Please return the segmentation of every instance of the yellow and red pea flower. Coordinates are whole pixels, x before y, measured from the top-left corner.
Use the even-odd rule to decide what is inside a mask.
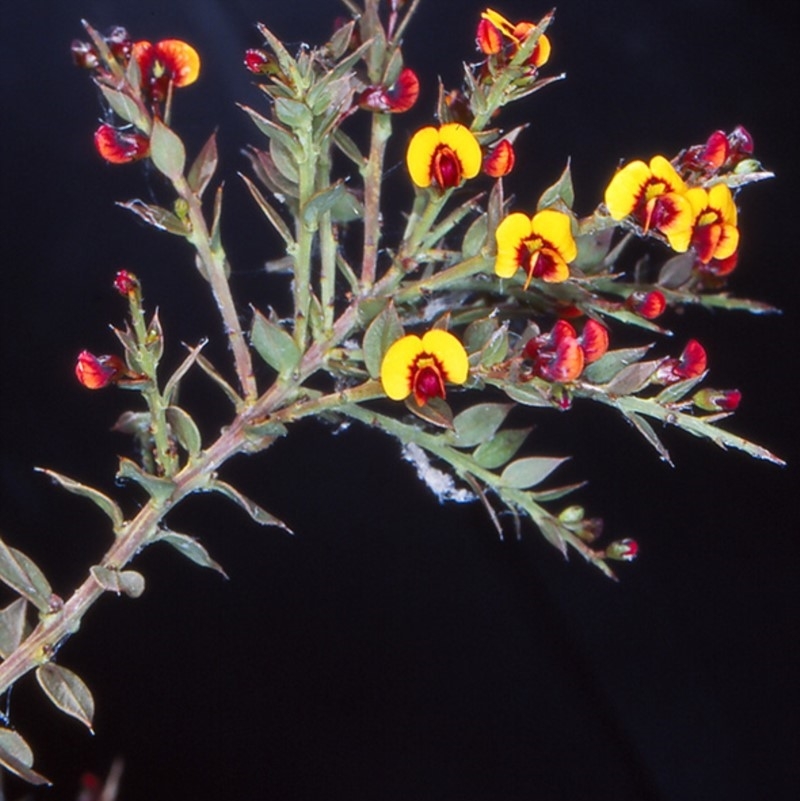
[[[536,24],[526,21],[512,23],[500,14],[492,9],[486,9],[481,15],[481,19],[477,27],[476,39],[479,50],[487,55],[496,55],[504,49],[504,44],[510,44],[510,59],[514,56],[530,33],[536,28]],[[549,59],[551,51],[551,43],[545,34],[541,33],[527,62],[530,66],[538,68],[544,65]]]
[[[94,147],[103,159],[112,164],[126,164],[147,157],[149,153],[150,144],[148,138],[143,135],[132,130],[122,130],[104,122],[94,133]]]
[[[138,64],[141,75],[141,85],[143,90],[153,102],[163,102],[167,96],[170,84],[177,88],[187,86],[195,82],[199,76],[200,66],[200,57],[196,50],[190,45],[180,40],[168,39],[153,44],[147,41],[138,41],[133,44],[131,54]]]
[[[401,113],[409,110],[417,101],[420,90],[419,80],[415,72],[409,68],[405,67],[401,71],[395,83],[389,87],[380,85],[370,86],[360,93],[356,102],[363,109],[377,112],[394,113]]]
[[[729,187],[723,183],[717,183],[707,190],[700,187],[693,187],[687,191],[686,196],[692,208],[693,220],[690,238],[690,243],[695,250],[701,263],[706,264],[713,259],[720,261],[730,258],[737,251],[739,240],[739,232],[737,226],[737,210]]]
[[[487,175],[494,178],[500,178],[510,173],[514,166],[516,159],[514,147],[508,139],[502,139],[485,155],[483,162],[483,172]]]
[[[482,159],[481,148],[472,132],[465,126],[458,123],[446,123],[437,128],[433,126],[424,127],[415,133],[409,144],[406,155],[407,168],[414,184],[422,189],[433,185],[442,191],[459,186],[466,179],[475,177],[481,169]]]
[[[649,291],[636,291],[630,294],[626,300],[625,304],[628,309],[638,314],[646,319],[651,320],[658,318],[665,311],[667,304],[666,299],[662,292],[655,290]]]
[[[628,163],[615,174],[606,189],[604,200],[612,219],[619,221],[629,216],[633,216],[646,233],[652,228],[662,232],[675,252],[684,252],[688,249],[692,224],[692,209],[686,197],[687,187],[672,165],[664,156],[656,155],[648,163],[638,160]]]
[[[533,277],[551,283],[565,281],[569,276],[569,263],[577,257],[577,246],[571,232],[571,217],[565,213],[551,209],[543,209],[530,218],[526,214],[519,212],[512,213],[501,222],[496,231],[497,252],[495,264],[495,273],[502,278],[512,278],[521,267],[527,275],[524,286],[526,290]]]
[[[75,367],[75,374],[79,382],[88,389],[101,389],[115,382],[127,374],[126,365],[120,357],[113,355],[103,355],[97,356],[85,350],[79,354]]]
[[[404,336],[392,344],[385,353],[381,366],[380,377],[384,391],[391,400],[403,400],[412,394],[420,407],[433,397],[446,398],[445,383],[460,385],[465,384],[469,374],[468,356],[462,343],[452,334],[444,330],[434,329],[427,332],[421,337],[412,334]]]

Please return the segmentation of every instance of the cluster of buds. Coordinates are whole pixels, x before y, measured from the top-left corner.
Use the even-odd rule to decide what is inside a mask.
[[[585,366],[596,361],[608,351],[609,337],[607,329],[594,319],[587,320],[580,335],[570,323],[562,319],[556,322],[551,331],[534,337],[527,342],[524,349],[524,356],[532,361],[532,375],[554,382],[562,383],[574,381],[580,376]]]
[[[476,43],[480,52],[487,56],[487,66],[490,72],[496,72],[506,67],[526,40],[537,27],[534,23],[526,21],[512,23],[496,11],[488,9],[482,13],[476,32]],[[526,61],[526,66],[534,72],[548,61],[552,49],[546,34],[540,34],[531,54]]]
[[[171,95],[172,89],[190,85],[196,81],[200,71],[200,59],[196,50],[186,43],[175,39],[163,40],[154,44],[147,41],[133,41],[124,27],[116,26],[104,37],[89,29],[95,39],[94,43],[77,40],[72,41],[71,50],[74,62],[77,66],[93,71],[99,85],[115,86],[113,90],[118,93],[120,84],[129,101],[140,107],[146,120],[150,114],[163,117],[163,107]],[[148,157],[150,152],[149,123],[137,123],[143,130],[125,120],[117,124],[103,123],[96,131],[94,137],[95,148],[101,157],[109,163],[124,164]],[[137,86],[130,82],[129,66],[132,62],[136,65]]]
[[[651,379],[655,383],[665,385],[688,379],[698,378],[706,371],[708,362],[706,350],[697,340],[691,339],[687,343],[679,357],[667,359],[661,363]]]
[[[743,126],[739,125],[729,135],[719,129],[712,133],[704,144],[691,146],[680,153],[676,159],[678,167],[682,172],[698,172],[708,177],[732,171],[748,170],[754,151],[754,144],[752,136]]]

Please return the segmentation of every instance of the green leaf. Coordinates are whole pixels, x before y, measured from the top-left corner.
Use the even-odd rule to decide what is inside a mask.
[[[150,141],[150,151],[151,159],[156,168],[171,181],[175,181],[183,175],[186,159],[185,147],[177,134],[156,117],[153,122],[153,126]]]
[[[663,358],[644,362],[636,362],[625,367],[621,370],[607,383],[602,387],[607,394],[619,396],[635,394],[648,385],[652,376],[663,362]]]
[[[605,355],[585,369],[583,377],[586,381],[597,384],[604,384],[609,381],[626,366],[639,361],[650,350],[651,344],[643,347],[621,349],[608,351]]]
[[[239,175],[245,183],[252,196],[261,210],[275,229],[282,237],[287,247],[293,247],[295,243],[294,237],[289,227],[275,208],[270,204],[251,180],[246,176],[240,173]]]
[[[175,488],[174,483],[170,480],[158,477],[145,472],[133,461],[125,457],[121,457],[119,468],[116,475],[118,479],[128,479],[136,482],[159,504],[169,499]]]
[[[304,224],[309,230],[313,231],[318,228],[319,221],[319,217],[326,212],[331,210],[334,206],[346,193],[344,184],[341,180],[336,182],[332,185],[312,195],[301,209],[302,220]]]
[[[146,135],[149,133],[150,123],[134,99],[121,91],[112,88],[100,82],[97,82],[100,89],[106,101],[114,112],[123,120],[132,124]]]
[[[88,499],[96,505],[111,519],[115,531],[120,530],[124,522],[124,517],[121,509],[115,501],[100,491],[49,469],[36,467],[35,471],[46,475],[68,492]]]
[[[508,323],[504,322],[491,336],[480,352],[480,365],[487,367],[497,364],[505,359],[509,351],[508,330]]]
[[[178,442],[191,457],[196,457],[202,449],[202,439],[198,427],[190,415],[180,407],[170,405],[165,412],[167,421]]]
[[[486,214],[481,214],[469,226],[464,236],[462,244],[462,256],[464,260],[468,259],[479,254],[483,248],[486,242],[488,233],[488,219]]]
[[[346,133],[337,127],[333,135],[333,141],[343,154],[349,158],[360,170],[364,168],[368,161],[361,152],[356,143]]]
[[[355,20],[351,20],[347,24],[343,25],[336,30],[327,44],[331,57],[335,60],[340,58],[348,49],[356,22]]]
[[[463,339],[464,348],[471,354],[480,352],[484,348],[485,348],[499,327],[497,320],[493,317],[486,317],[474,321],[468,325],[464,332]]]
[[[280,68],[283,75],[290,79],[291,83],[298,84],[300,77],[296,60],[291,56],[282,43],[265,25],[259,23],[257,27],[269,46],[273,51],[277,57]]]
[[[36,677],[40,685],[48,697],[60,710],[82,722],[92,732],[92,721],[94,713],[94,703],[91,692],[82,680],[73,672],[61,666],[50,663],[40,666],[36,671]]]
[[[424,405],[418,405],[412,393],[412,395],[405,399],[405,404],[409,411],[421,419],[437,427],[453,430],[453,414],[451,408],[442,398],[434,397],[430,398]]]
[[[287,376],[298,366],[301,355],[300,351],[292,336],[285,331],[281,326],[270,320],[254,308],[253,322],[250,334],[250,342],[264,361],[276,370],[280,376]]]
[[[91,575],[104,590],[118,594],[124,594],[132,598],[139,598],[145,590],[145,580],[141,574],[132,570],[121,571],[97,565],[90,568]]]
[[[213,132],[192,164],[187,175],[187,182],[191,190],[198,198],[202,197],[218,166],[218,151],[216,139],[216,132]]]
[[[0,611],[0,658],[5,659],[16,649],[25,635],[27,602],[24,598],[19,598]]]
[[[453,420],[454,430],[454,435],[450,441],[453,446],[460,448],[467,448],[479,445],[492,438],[500,427],[513,407],[513,404],[483,403],[471,407],[458,414]]]
[[[569,159],[561,175],[558,180],[544,191],[539,200],[537,206],[537,211],[552,207],[558,207],[563,206],[571,210],[574,204],[574,189],[571,177],[570,162]]]
[[[365,332],[362,345],[365,365],[371,378],[379,378],[383,358],[387,350],[394,342],[402,337],[404,333],[403,327],[394,304],[390,303],[372,320]]]
[[[38,786],[52,784],[49,780],[32,770],[33,754],[29,745],[17,732],[4,728],[0,728],[0,764],[16,775],[31,784]]]
[[[522,405],[534,407],[548,408],[553,406],[553,403],[536,384],[532,382],[521,384],[516,384],[508,382],[503,382],[502,384],[498,383],[509,398]]]
[[[278,97],[275,101],[275,113],[279,121],[283,123],[293,130],[298,131],[309,131],[312,124],[312,113],[308,106],[301,102],[287,98]]]
[[[525,489],[535,486],[545,479],[558,467],[565,462],[568,458],[546,457],[528,457],[514,461],[506,467],[500,477],[500,483],[504,486],[519,489]]]
[[[228,577],[221,565],[211,558],[204,546],[195,538],[190,536],[171,531],[165,530],[160,532],[154,541],[165,542],[191,561],[196,564],[216,571],[227,579]]]
[[[636,413],[622,410],[623,415],[627,421],[631,423],[634,427],[653,447],[658,453],[662,460],[671,466],[674,466],[668,451],[648,421]]]
[[[475,450],[472,455],[476,462],[481,466],[487,469],[494,469],[506,464],[516,454],[533,428],[525,428],[523,429],[506,429],[499,432],[489,440],[479,445]]]
[[[4,541],[0,538],[0,580],[29,601],[41,612],[46,613],[50,612],[50,598],[53,593],[49,583],[42,572],[32,560],[20,551],[6,545]]]
[[[253,501],[245,496],[235,488],[225,482],[215,479],[209,485],[208,489],[222,494],[244,509],[250,516],[255,521],[261,525],[279,527],[291,534],[294,533],[287,525]]]
[[[664,405],[679,401],[684,397],[698,384],[707,376],[707,371],[697,376],[679,381],[673,384],[667,386],[653,399],[657,404]]]
[[[117,205],[130,211],[146,223],[160,230],[184,237],[188,235],[190,230],[186,223],[169,210],[158,206],[147,204],[138,199],[124,202],[118,202]]]

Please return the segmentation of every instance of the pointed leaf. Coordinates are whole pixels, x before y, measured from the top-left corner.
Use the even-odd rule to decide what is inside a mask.
[[[50,598],[52,594],[52,590],[47,580],[40,569],[26,555],[14,548],[7,546],[0,538],[0,580],[6,584],[32,603],[39,610],[46,613],[50,611]]]
[[[677,402],[687,395],[692,389],[706,377],[708,371],[704,371],[703,373],[697,376],[679,381],[673,384],[667,385],[654,399],[657,404],[664,405]]]
[[[90,573],[103,589],[118,595],[122,593],[132,598],[139,598],[145,590],[145,581],[142,575],[132,570],[121,571],[97,565],[90,568]]]
[[[116,475],[118,479],[129,479],[134,481],[142,487],[156,502],[161,503],[167,500],[173,493],[175,486],[172,481],[146,473],[135,463],[123,456],[120,460],[120,465]]]
[[[163,531],[157,536],[156,541],[161,541],[165,542],[197,565],[215,570],[227,579],[228,577],[221,565],[211,558],[204,546],[196,539],[190,536],[171,531]]]
[[[503,390],[509,398],[522,405],[528,406],[545,408],[553,406],[553,402],[545,395],[535,383],[531,382],[523,384],[516,384],[503,382],[501,386]]]
[[[420,406],[416,401],[413,394],[405,399],[405,404],[409,411],[421,419],[435,426],[451,430],[453,429],[453,414],[451,408],[443,399],[436,397],[430,398],[424,405]]]
[[[379,378],[383,358],[387,350],[394,342],[402,337],[404,332],[399,316],[393,303],[389,303],[370,323],[364,335],[363,342],[363,352],[365,365],[371,378]]]
[[[25,635],[27,602],[24,598],[19,598],[0,611],[0,658],[5,659],[16,649]]]
[[[145,203],[138,199],[125,202],[118,202],[117,205],[130,211],[135,214],[143,221],[159,230],[165,231],[180,236],[187,236],[190,232],[187,224],[171,211],[161,207]]]
[[[49,780],[32,770],[33,756],[29,744],[16,732],[3,728],[0,731],[0,764],[16,775],[31,784],[38,786],[52,784]]]
[[[477,447],[472,455],[476,462],[481,466],[487,469],[494,469],[506,464],[516,453],[522,445],[532,429],[526,428],[522,429],[506,429],[499,432],[490,439]]]
[[[183,344],[189,351],[189,353],[181,364],[170,377],[164,387],[163,396],[164,400],[167,404],[171,403],[173,396],[177,391],[180,381],[195,363],[201,351],[209,341],[204,337],[195,348]]]
[[[218,162],[218,150],[216,140],[216,132],[213,132],[206,142],[190,168],[186,179],[192,192],[198,197],[202,197],[217,168]]]
[[[571,175],[569,159],[559,179],[552,185],[546,189],[539,199],[537,206],[537,211],[555,206],[563,208],[572,209],[574,202],[574,190]]]
[[[520,489],[526,489],[537,485],[545,479],[558,467],[565,462],[568,458],[546,457],[528,457],[514,461],[506,467],[500,477],[500,482],[503,486]]]
[[[312,195],[301,209],[302,218],[305,226],[310,230],[316,230],[318,226],[319,217],[324,213],[331,210],[335,204],[339,201],[346,192],[343,181],[337,181],[336,183]]]
[[[254,308],[254,314],[250,337],[251,344],[262,358],[282,376],[290,374],[298,365],[301,357],[300,351],[292,336],[285,331],[281,326],[270,320]]]
[[[639,362],[629,365],[618,372],[604,387],[605,392],[610,395],[620,396],[634,394],[648,385],[651,377],[662,363],[664,359],[658,359],[645,362]]]
[[[360,169],[365,167],[367,160],[363,155],[354,141],[345,133],[340,129],[337,128],[333,136],[333,142],[341,151],[346,156]]]
[[[148,120],[134,99],[122,92],[106,85],[101,82],[97,83],[106,101],[113,111],[122,119],[133,124],[138,129],[147,136],[150,125]]]
[[[641,347],[620,349],[609,351],[597,361],[587,367],[584,372],[583,376],[586,381],[597,384],[604,384],[609,381],[626,366],[638,361],[649,351],[651,345]]]
[[[112,499],[98,490],[76,481],[49,469],[36,467],[35,470],[46,475],[68,492],[88,499],[96,505],[111,519],[115,531],[119,530],[124,522],[124,516],[118,504]]]
[[[74,672],[55,664],[50,663],[40,666],[36,671],[36,676],[40,685],[53,703],[66,714],[76,718],[83,723],[92,731],[92,721],[94,713],[94,701],[91,693],[86,685]]]
[[[153,126],[150,140],[151,152],[151,159],[156,168],[171,181],[175,181],[182,176],[185,166],[186,156],[184,144],[175,132],[156,117],[153,122]]]
[[[209,489],[223,494],[246,511],[250,516],[254,520],[261,525],[275,526],[286,530],[288,533],[293,534],[292,530],[284,523],[276,517],[245,496],[235,488],[225,482],[218,480],[214,480],[209,484]]]
[[[239,173],[240,176],[245,183],[252,196],[261,210],[275,229],[282,237],[287,247],[293,247],[296,243],[289,227],[275,208],[270,204],[251,180],[243,174]]]
[[[654,447],[662,460],[671,466],[674,466],[668,451],[648,421],[639,415],[633,412],[623,411],[624,416],[645,439],[648,442]]]
[[[504,421],[512,408],[513,404],[487,403],[482,403],[464,410],[455,417],[453,423],[455,431],[451,441],[454,446],[460,448],[469,448],[485,442],[493,437]]]
[[[202,449],[202,440],[200,432],[192,417],[182,408],[175,406],[170,406],[165,410],[166,418],[171,430],[178,442],[191,457],[196,457]]]

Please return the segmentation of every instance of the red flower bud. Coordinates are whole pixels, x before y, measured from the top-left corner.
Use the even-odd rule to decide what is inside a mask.
[[[114,281],[114,287],[120,295],[127,297],[139,289],[139,282],[135,275],[125,270],[121,270],[116,273]]]
[[[101,157],[112,164],[125,164],[146,157],[149,152],[149,140],[139,133],[123,131],[108,124],[103,124],[95,131],[94,138],[95,148]]]
[[[718,390],[709,388],[705,388],[697,392],[692,398],[694,405],[703,410],[712,412],[725,411],[734,411],[738,408],[742,396],[740,391],[735,389],[731,390]]]
[[[484,173],[491,177],[496,178],[503,177],[511,172],[515,163],[515,153],[512,143],[506,139],[503,139],[484,157],[483,168]]]
[[[96,356],[85,350],[79,354],[75,368],[75,373],[78,380],[82,385],[90,389],[101,389],[115,382],[127,372],[123,360],[114,355],[106,355]]]
[[[97,69],[100,65],[100,60],[97,52],[92,45],[86,42],[77,39],[72,41],[71,46],[71,53],[74,65],[84,69]]]
[[[594,319],[588,319],[585,325],[579,341],[584,352],[585,362],[589,364],[596,361],[602,357],[608,349],[609,343],[609,337],[607,329]]]
[[[488,19],[483,18],[479,21],[476,33],[476,43],[480,51],[487,55],[493,55],[499,53],[503,46],[503,36],[500,30]]]
[[[655,319],[661,315],[666,309],[666,299],[662,292],[656,290],[648,292],[634,292],[627,298],[626,303],[627,308],[645,318],[650,320]]]
[[[639,549],[637,541],[631,538],[627,538],[622,540],[613,542],[606,548],[605,553],[606,558],[619,561],[632,561],[637,557]]]
[[[357,102],[360,107],[369,111],[395,113],[401,113],[410,109],[417,101],[420,89],[419,81],[414,71],[409,68],[404,68],[393,85],[388,87],[378,85],[368,87],[357,97]]]

